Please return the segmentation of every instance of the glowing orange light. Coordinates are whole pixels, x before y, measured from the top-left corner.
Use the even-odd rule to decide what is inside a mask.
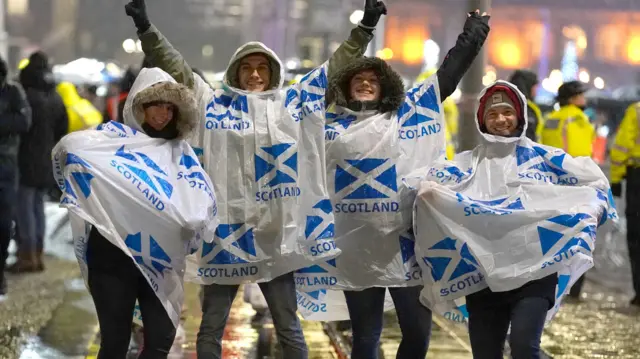
[[[506,68],[516,68],[520,67],[521,61],[521,51],[518,45],[514,42],[509,41],[507,42],[502,42],[498,44],[497,53],[500,65]]]
[[[389,48],[385,48],[383,49],[378,51],[377,54],[378,57],[384,60],[388,60],[392,59],[394,55],[393,51]]]
[[[630,62],[635,63],[640,63],[640,36],[636,35],[635,35],[633,36],[632,36],[627,45],[627,56]]]
[[[411,34],[405,38],[403,44],[403,59],[405,63],[410,64],[417,64],[422,62],[424,53],[423,52],[423,46],[425,39],[420,36],[416,34]]]

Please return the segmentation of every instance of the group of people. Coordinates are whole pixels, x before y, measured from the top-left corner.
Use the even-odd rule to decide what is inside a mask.
[[[406,278],[406,272],[391,269],[409,252],[414,239],[413,206],[416,192],[402,181],[417,170],[426,170],[445,154],[442,107],[480,51],[489,33],[489,15],[476,11],[468,14],[461,34],[435,74],[406,91],[400,76],[383,59],[363,57],[380,17],[388,12],[383,1],[366,0],[362,20],[327,62],[288,89],[283,89],[283,65],[275,53],[258,41],[241,45],[230,61],[221,91],[210,88],[150,21],[144,0],[131,0],[125,11],[133,20],[149,65],[158,69],[140,72],[126,101],[123,121],[131,130],[119,125],[108,128],[126,137],[139,131],[152,139],[150,147],[187,141],[199,158],[198,165],[188,155],[163,157],[159,167],[148,153],[117,150],[116,156],[143,163],[166,177],[171,164],[189,169],[201,165],[206,175],[198,176],[216,202],[214,214],[218,223],[214,238],[207,238],[197,253],[200,279],[204,280],[201,324],[197,340],[198,358],[221,358],[224,329],[239,285],[248,280],[258,282],[267,302],[284,359],[308,358],[308,351],[297,314],[301,281],[314,277],[312,268],[329,265],[341,270],[337,288],[343,291],[353,330],[352,358],[377,358],[386,290],[392,295],[403,336],[397,358],[424,358],[428,352],[433,308],[425,307],[421,278]],[[88,285],[96,305],[101,331],[100,359],[126,357],[134,308],[138,301],[144,326],[144,348],[140,358],[164,358],[169,353],[176,331],[172,308],[157,282],[167,277],[147,274],[177,263],[154,252],[146,259],[144,245],[131,243],[133,237],[120,238],[109,226],[89,220],[105,213],[83,217],[88,225],[77,238],[81,262],[86,260]],[[556,305],[558,274],[554,272],[509,291],[492,291],[491,287],[466,296],[473,356],[480,359],[501,358],[509,326],[513,358],[539,358],[541,333],[548,311]],[[536,84],[525,80],[522,92],[514,84],[500,81],[483,90],[477,112],[477,127],[485,142],[472,153],[460,154],[461,158],[492,157],[515,157],[519,138],[536,135],[537,124],[526,123],[541,115],[523,93],[530,95]],[[67,194],[62,203],[81,202],[83,196],[103,196],[108,192],[87,191],[87,175],[97,189],[101,176],[77,154],[67,151],[66,166],[82,164],[85,175],[74,174],[78,188],[65,180],[59,180]],[[140,183],[159,183],[166,192],[171,183],[121,165],[114,159],[113,167],[135,186],[131,190],[145,192]],[[200,228],[187,228],[186,240],[201,236]],[[373,264],[367,255],[376,251],[388,255]],[[154,240],[145,251],[154,251],[161,243]],[[142,206],[137,199],[119,206]],[[185,246],[184,256],[195,253]],[[181,213],[177,205],[170,211]],[[127,220],[119,216],[110,221]],[[193,198],[180,199],[188,204]]]
[[[45,228],[44,201],[45,194],[53,185],[52,178],[41,175],[52,171],[50,155],[54,146],[67,132],[69,120],[64,102],[56,90],[56,86],[47,56],[41,52],[36,52],[30,56],[28,65],[21,70],[17,81],[12,81],[9,77],[9,70],[5,61],[0,58],[0,250],[0,297],[8,292],[4,275],[9,243],[13,236],[18,242],[18,262],[5,270],[16,273],[37,272],[44,270],[43,255]]]

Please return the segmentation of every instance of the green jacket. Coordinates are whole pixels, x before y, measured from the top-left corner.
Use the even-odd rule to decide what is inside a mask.
[[[153,24],[147,31],[138,35],[142,43],[142,48],[145,54],[153,65],[160,68],[171,75],[178,82],[184,84],[191,88],[194,88],[194,76],[191,68],[182,56],[160,32]],[[357,27],[352,30],[348,39],[341,44],[341,45],[331,57],[328,64],[328,72],[330,73],[346,65],[354,58],[362,57],[367,47],[373,36],[361,28]],[[230,62],[229,70],[234,69],[233,63],[239,59],[236,53]],[[236,74],[227,74],[226,79],[234,76]],[[281,62],[275,57],[276,62]]]

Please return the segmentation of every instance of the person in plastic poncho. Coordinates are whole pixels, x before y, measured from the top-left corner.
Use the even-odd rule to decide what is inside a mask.
[[[639,122],[640,102],[629,106],[619,127],[610,154],[611,161],[610,178],[613,196],[622,197],[622,181],[626,179],[626,194],[627,242],[632,271],[632,279],[635,295],[631,302],[632,305],[640,307],[640,193],[635,190],[640,187],[640,129]]]
[[[401,121],[408,125],[412,121],[420,121],[419,108],[430,107],[427,102],[438,99],[429,95],[431,87],[421,83],[405,93],[401,77],[386,63],[378,58],[363,58],[352,62],[329,77],[328,105],[335,104],[335,121],[347,129],[335,137],[329,133],[326,146],[329,177],[347,153],[354,158],[374,157],[388,150],[372,148],[370,143],[390,143],[383,141],[388,138],[386,128],[391,123]],[[357,222],[360,214],[336,211],[336,241],[343,253],[337,260],[337,268],[350,268],[341,271],[342,280],[354,284],[371,283],[383,279],[390,284],[389,289],[395,305],[403,337],[397,354],[397,358],[425,358],[428,349],[431,326],[431,311],[419,303],[420,286],[407,287],[405,271],[394,278],[389,272],[389,263],[384,263],[367,257],[367,247],[382,247],[399,251],[398,243],[399,233],[384,235],[375,229],[359,228],[350,228],[350,222]],[[376,358],[383,321],[383,308],[386,288],[368,286],[365,290],[344,292],[352,325],[353,334],[352,359]],[[478,11],[470,13],[454,47],[449,52],[436,74],[441,98],[446,99],[454,92],[459,82],[479,52],[489,32],[489,15]],[[356,192],[347,197],[338,189],[340,173],[335,172],[335,190],[331,191],[333,203],[342,203],[350,197],[365,198],[367,194],[356,197]],[[442,148],[430,148],[432,153],[423,155],[421,164],[419,159],[413,159],[417,166],[430,166],[430,158],[436,158],[442,154]],[[373,182],[383,177],[378,170],[370,171],[358,166],[359,171],[365,171]],[[365,140],[354,135],[368,123],[370,131],[358,132],[363,135],[378,137]],[[359,263],[344,263],[345,258],[353,258],[360,257]],[[415,108],[413,117],[404,117],[413,112],[408,108]],[[393,136],[407,137],[394,132]],[[362,159],[361,163],[366,164],[368,159]],[[329,132],[337,131],[334,126]],[[367,272],[366,279],[360,278]]]
[[[488,288],[467,296],[466,301],[469,318],[469,332],[474,358],[485,359],[501,358],[507,331],[511,325],[510,345],[513,359],[540,358],[540,341],[547,313],[555,304],[556,285],[559,279],[555,273],[541,279],[532,281],[515,290],[504,292],[493,292]],[[480,101],[477,113],[478,124],[482,134],[504,137],[519,138],[524,136],[526,103],[526,99],[521,97],[512,83],[500,82],[486,89]]]
[[[282,89],[284,70],[282,63],[274,52],[260,42],[250,42],[240,47],[231,59],[224,81],[227,89],[213,91],[199,76],[195,76],[183,58],[149,20],[144,1],[134,0],[126,6],[126,13],[133,18],[145,53],[155,65],[170,73],[177,81],[195,89],[202,115],[198,128],[201,133],[194,146],[202,147],[203,163],[206,171],[211,175],[218,201],[220,226],[225,232],[233,226],[254,224],[251,243],[271,244],[260,247],[261,251],[269,251],[272,262],[256,262],[264,276],[257,278],[268,303],[284,357],[289,359],[306,358],[308,352],[296,312],[297,308],[295,287],[292,271],[313,264],[309,257],[296,254],[299,237],[305,239],[304,232],[288,219],[298,217],[303,208],[298,204],[312,199],[310,194],[324,192],[321,201],[328,201],[325,178],[321,178],[325,163],[322,150],[324,134],[324,92],[326,88],[326,74],[356,58],[363,55],[379,19],[387,11],[383,3],[367,0],[363,19],[348,38],[332,56],[327,65],[314,70],[291,89]],[[242,277],[208,276],[215,283],[204,286],[203,316],[197,342],[198,358],[220,358],[222,337],[230,309],[240,283],[250,281]],[[264,165],[256,159],[259,151],[271,151],[260,156],[275,156],[291,142],[298,148],[298,153],[282,163],[276,162]],[[298,188],[301,194],[298,198],[278,196],[281,186],[276,183],[291,183],[293,176],[299,176],[296,182],[309,181]],[[274,168],[279,175],[268,182],[268,176],[258,176],[258,170],[271,173]],[[273,199],[261,188],[275,186]],[[289,170],[293,165],[306,168],[293,173]],[[242,262],[226,260],[225,265],[234,265]],[[313,179],[307,178],[313,170],[318,172]],[[226,279],[226,285],[216,283]]]
[[[141,309],[144,326],[144,348],[140,358],[166,358],[172,346],[176,332],[175,326],[161,302],[145,277],[137,267],[132,258],[102,235],[94,225],[89,234],[86,255],[88,274],[88,285],[95,304],[100,326],[101,344],[98,359],[125,358],[129,347],[134,308],[137,299]],[[150,137],[170,140],[187,138],[192,134],[197,118],[196,102],[192,92],[184,86],[173,82],[166,81],[156,83],[133,94],[129,111],[125,105],[124,120],[133,128],[139,128]],[[137,80],[144,81],[145,72],[142,72]],[[151,72],[146,72],[151,76],[156,76]]]
[[[459,115],[459,110],[453,98],[449,97],[442,101],[442,105],[444,112],[444,116],[446,124],[445,129],[446,155],[448,159],[453,159],[455,155],[457,146],[457,142]],[[436,73],[437,69],[431,69],[420,74],[416,80],[416,83],[421,83]]]
[[[541,109],[532,101],[536,98],[537,87],[539,83],[537,74],[531,71],[522,69],[514,72],[508,80],[517,87],[525,96],[527,100],[528,125],[527,127],[526,136],[533,141],[537,141],[543,126],[543,119]]]
[[[101,124],[103,120],[102,115],[93,105],[91,102],[81,97],[80,96],[75,85],[69,82],[62,82],[55,88],[62,99],[67,111],[69,124],[68,127],[68,133],[80,130],[91,128]]]

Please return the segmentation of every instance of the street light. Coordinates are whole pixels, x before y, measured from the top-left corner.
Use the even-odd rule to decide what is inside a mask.
[[[589,73],[585,70],[581,70],[579,73],[579,80],[585,83],[589,83],[590,79],[590,77]]]
[[[361,10],[355,10],[351,15],[349,19],[350,21],[353,25],[357,25],[362,19],[364,15],[364,12]]]
[[[600,77],[596,77],[594,80],[594,85],[596,88],[601,90],[604,89],[605,85],[605,84],[604,80]]]
[[[130,54],[136,51],[136,43],[132,38],[131,40],[130,38],[123,41],[122,46],[125,52],[129,54]]]

